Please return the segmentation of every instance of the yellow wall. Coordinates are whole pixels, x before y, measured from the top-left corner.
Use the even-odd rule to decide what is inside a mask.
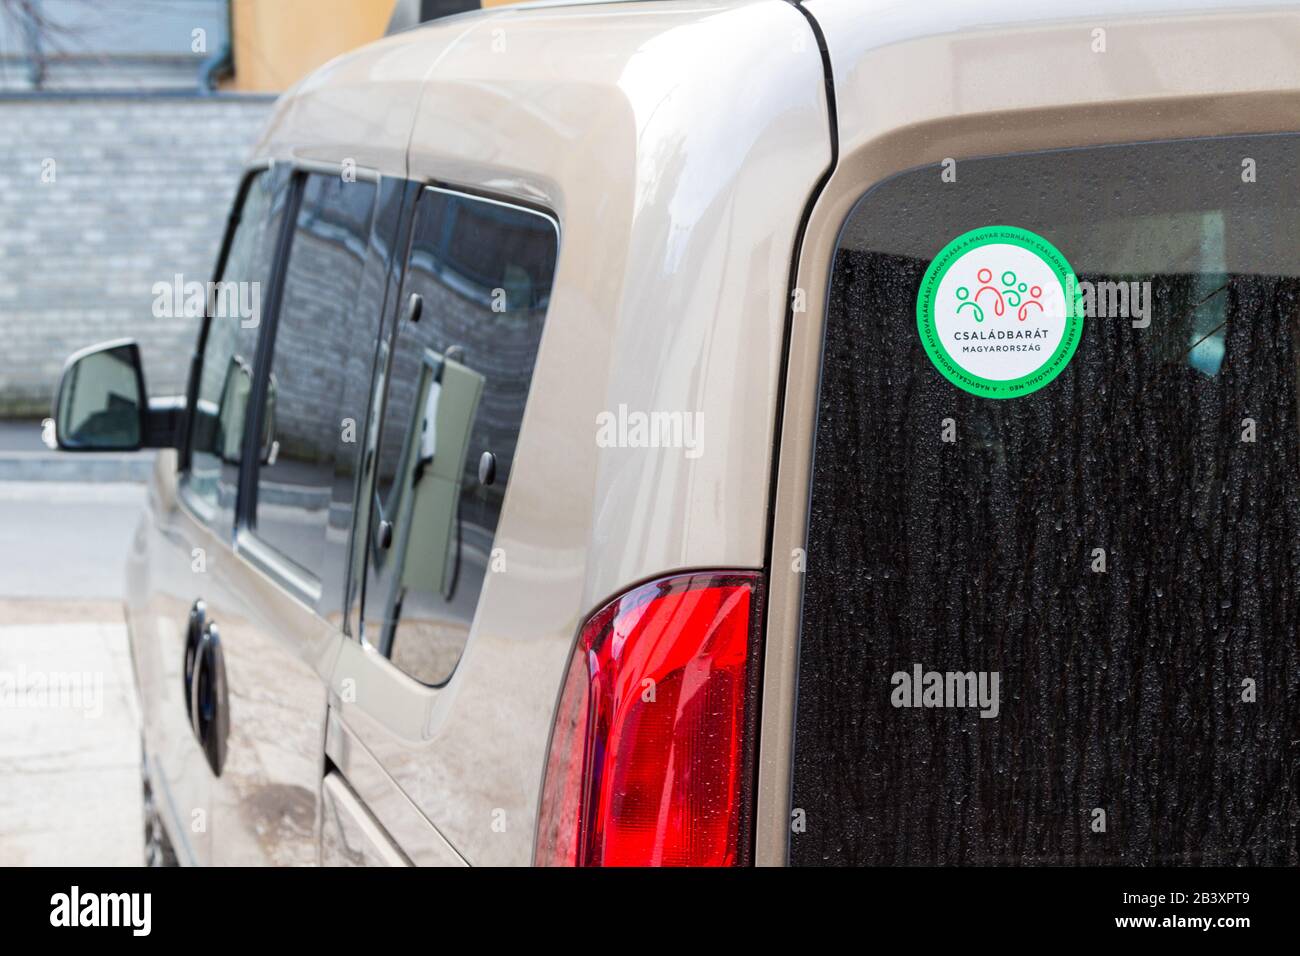
[[[232,0],[232,23],[235,76],[226,88],[239,91],[280,92],[338,54],[356,48],[383,36],[396,0]]]
[[[223,88],[237,91],[280,92],[335,56],[361,46],[383,36],[397,0],[232,0],[232,22],[235,75]],[[479,0],[484,8],[520,2],[525,0]]]

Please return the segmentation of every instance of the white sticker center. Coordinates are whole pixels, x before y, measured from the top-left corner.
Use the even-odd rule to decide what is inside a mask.
[[[975,376],[998,381],[1018,380],[1038,369],[1058,349],[1066,328],[1066,293],[1051,266],[1032,251],[1010,244],[989,242],[960,255],[941,279],[934,298],[934,324],[940,344],[958,366]]]

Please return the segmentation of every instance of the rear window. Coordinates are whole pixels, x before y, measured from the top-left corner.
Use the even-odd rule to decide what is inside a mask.
[[[1298,725],[1300,718],[1300,196],[1294,188],[1300,137],[1259,136],[1105,148],[961,161],[954,181],[938,166],[905,173],[867,192],[844,225],[831,276],[811,496],[796,719],[791,860],[794,864],[1111,863],[1296,864]],[[1051,375],[1012,397],[982,395],[977,381],[958,385],[923,344],[917,306],[928,268],[952,240],[987,227],[1009,227],[1042,239],[1069,261],[1084,305],[1081,336]],[[997,315],[985,294],[978,333],[1028,328],[1012,307],[1024,289]]]

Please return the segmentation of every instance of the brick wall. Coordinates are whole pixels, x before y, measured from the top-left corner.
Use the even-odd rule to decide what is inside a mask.
[[[226,216],[244,161],[271,109],[270,100],[227,97],[42,96],[0,99],[0,418],[46,414],[66,355],[81,347],[115,337],[131,336],[141,343],[148,390],[156,396],[180,390],[197,329],[196,318],[154,318],[152,286],[182,273],[186,280],[207,281],[214,265]]]

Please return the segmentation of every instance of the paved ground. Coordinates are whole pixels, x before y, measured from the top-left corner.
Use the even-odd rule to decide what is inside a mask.
[[[0,599],[104,599],[120,601],[123,595],[124,560],[145,496],[144,485],[124,482],[97,484],[84,483],[0,481]]]
[[[142,859],[138,716],[121,607],[123,564],[145,489],[139,483],[0,482],[0,865],[135,865]]]
[[[0,420],[0,452],[16,451],[27,452],[38,452],[46,449],[42,441],[41,422],[37,420]]]
[[[29,482],[38,484],[91,482],[98,483],[144,482],[147,478],[154,463],[154,453],[150,451],[125,453],[89,453],[75,454],[51,450],[43,442],[42,422],[34,420],[0,420],[0,482]]]

